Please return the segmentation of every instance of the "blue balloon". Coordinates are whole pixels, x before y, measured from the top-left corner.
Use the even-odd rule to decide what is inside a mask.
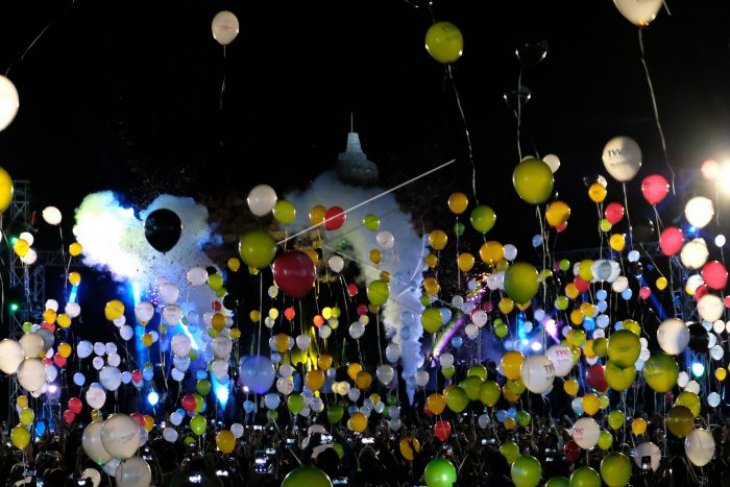
[[[46,422],[44,421],[38,421],[36,422],[35,431],[35,435],[38,436],[43,436],[46,430]]]
[[[460,348],[463,344],[463,338],[460,336],[454,336],[451,341],[451,345],[455,348]]]
[[[509,417],[514,419],[516,417],[517,411],[515,407],[510,407],[507,411],[508,418]]]
[[[502,423],[508,418],[508,414],[507,411],[503,410],[498,410],[496,414],[497,420],[501,423]]]
[[[207,379],[208,375],[208,374],[207,370],[203,369],[200,369],[196,371],[196,379],[199,380]]]
[[[259,394],[264,394],[270,389],[275,379],[275,370],[270,358],[258,355],[244,357],[241,361],[240,368],[240,377],[244,386],[248,387],[249,391]]]
[[[404,326],[410,326],[414,324],[415,322],[415,315],[410,311],[406,310],[401,313],[401,321]]]
[[[251,401],[250,400],[246,400],[243,404],[244,410],[247,414],[249,414],[253,412],[255,408],[255,404]]]
[[[532,240],[532,243],[533,247],[538,247],[542,245],[543,239],[541,235],[535,235]]]
[[[627,301],[630,300],[633,294],[632,290],[630,288],[626,288],[621,294],[622,298]]]
[[[450,309],[446,307],[441,307],[440,310],[441,315],[442,319],[442,324],[446,324],[450,321],[452,317],[452,313]]]
[[[605,301],[607,297],[607,291],[603,289],[599,289],[596,294],[596,298],[600,301]]]
[[[153,369],[144,367],[143,372],[143,377],[145,381],[150,381],[154,378],[154,373]]]

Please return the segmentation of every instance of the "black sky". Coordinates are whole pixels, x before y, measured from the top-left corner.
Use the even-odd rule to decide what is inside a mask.
[[[0,163],[17,179],[31,179],[37,209],[55,203],[68,214],[89,192],[113,188],[141,203],[163,191],[197,196],[235,191],[244,195],[257,183],[269,183],[281,192],[306,183],[332,164],[344,147],[352,111],[366,152],[378,164],[384,183],[394,183],[456,156],[459,163],[423,187],[435,192],[434,206],[453,189],[469,190],[470,173],[462,124],[443,67],[431,59],[422,46],[431,19],[428,12],[400,0],[349,0],[302,2],[255,2],[130,0],[122,2],[81,0],[60,2],[3,2],[0,6],[0,70],[11,68],[9,76],[20,90],[21,110],[12,126],[0,134]],[[602,172],[601,149],[608,139],[621,133],[634,137],[644,149],[645,166],[628,190],[638,196],[641,177],[656,171],[666,174],[639,54],[636,29],[618,13],[610,0],[579,2],[441,0],[434,3],[435,18],[457,24],[465,35],[465,55],[453,67],[474,144],[480,200],[495,207],[502,220],[494,235],[508,240],[516,222],[530,222],[535,210],[518,200],[510,184],[516,158],[513,115],[501,97],[516,86],[519,65],[513,53],[518,41],[545,40],[550,44],[547,60],[525,73],[524,82],[534,93],[525,112],[525,152],[557,153],[563,162],[555,187],[574,207],[573,222],[595,217],[593,206],[585,195],[584,177]],[[730,148],[730,7],[722,0],[675,1],[670,2],[672,17],[663,12],[644,34],[648,61],[668,142],[670,161],[678,172]],[[210,35],[210,20],[221,8],[235,11],[241,22],[241,34],[224,52]],[[577,224],[568,231],[577,245],[591,244]],[[18,58],[38,33],[52,21],[51,27],[23,59]],[[612,181],[609,198],[618,199],[621,188]],[[221,112],[219,101],[224,74],[227,83]]]

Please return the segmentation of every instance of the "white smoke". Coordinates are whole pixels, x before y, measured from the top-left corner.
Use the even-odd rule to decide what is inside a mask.
[[[409,215],[401,210],[393,195],[389,194],[347,214],[345,225],[335,231],[328,231],[319,227],[326,242],[325,252],[340,254],[346,260],[356,263],[361,269],[361,279],[368,283],[379,278],[382,271],[387,271],[391,274],[390,289],[390,298],[383,308],[383,319],[386,332],[393,342],[401,346],[402,377],[406,380],[409,396],[411,400],[416,387],[414,377],[423,362],[420,339],[422,335],[420,317],[423,307],[420,301],[425,240],[415,232]],[[307,216],[309,209],[317,205],[328,207],[339,206],[345,210],[384,192],[380,187],[363,188],[342,184],[332,172],[325,172],[317,178],[306,191],[285,196],[297,207],[296,219],[289,229],[298,232],[311,225]],[[369,231],[362,223],[366,214],[376,214],[381,221],[379,231],[389,231],[393,234],[395,243],[391,249],[381,248],[376,240],[377,232]],[[382,262],[377,266],[370,262],[369,253],[372,249],[382,249]],[[345,240],[352,248],[352,252],[342,251],[338,243]],[[404,325],[401,317],[406,313],[415,324]]]

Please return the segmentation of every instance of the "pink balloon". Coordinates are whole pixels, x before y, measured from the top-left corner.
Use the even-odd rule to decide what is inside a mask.
[[[604,215],[607,220],[613,225],[619,222],[624,217],[625,211],[624,207],[619,203],[613,202],[608,204],[604,211]]]
[[[713,261],[706,263],[702,270],[702,276],[707,286],[712,289],[717,290],[722,290],[726,287],[728,278],[728,272],[725,266],[721,263],[717,261]]]
[[[642,300],[647,300],[651,295],[651,291],[649,287],[643,286],[645,287],[640,288],[639,295]]]
[[[649,204],[653,206],[661,202],[668,194],[670,186],[667,180],[662,175],[654,174],[646,177],[642,182],[641,190],[644,197]]]
[[[672,226],[665,229],[662,232],[659,239],[659,244],[662,251],[666,256],[672,256],[677,254],[681,249],[684,243],[684,237],[681,229]]]

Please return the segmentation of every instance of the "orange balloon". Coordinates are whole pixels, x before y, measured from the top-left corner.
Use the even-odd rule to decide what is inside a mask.
[[[451,212],[457,215],[464,213],[468,206],[468,197],[463,193],[459,192],[455,192],[450,195],[447,203],[449,208]]]
[[[321,205],[317,205],[312,207],[309,213],[309,219],[312,225],[317,225],[321,224],[324,220],[327,209]]]

